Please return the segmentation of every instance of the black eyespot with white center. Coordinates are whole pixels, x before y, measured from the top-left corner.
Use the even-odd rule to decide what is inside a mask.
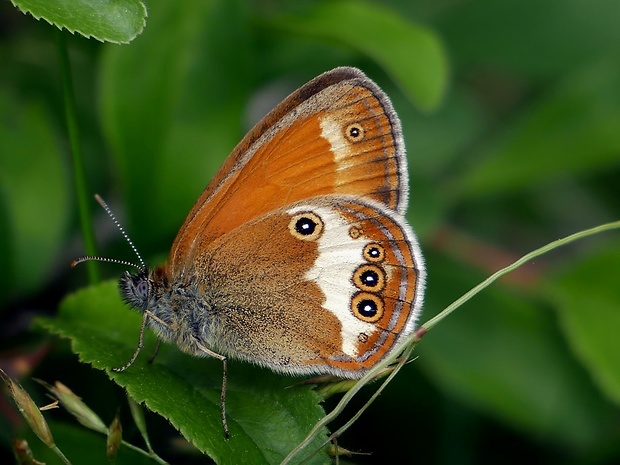
[[[366,261],[373,263],[378,263],[382,262],[385,258],[385,250],[380,244],[374,243],[369,243],[364,247],[363,252],[363,256]]]
[[[291,234],[298,239],[308,241],[313,241],[318,239],[322,235],[324,224],[320,217],[316,214],[312,212],[304,212],[294,215],[291,219],[288,227]]]
[[[365,270],[361,275],[361,281],[365,286],[372,287],[376,287],[378,283],[379,277],[377,273],[373,270]]]
[[[353,275],[353,283],[358,289],[366,291],[377,292],[383,290],[385,286],[385,274],[382,268],[376,265],[368,264],[358,266]]]
[[[369,299],[358,301],[357,306],[357,311],[361,316],[366,318],[370,318],[374,317],[377,313],[377,306],[374,301]]]
[[[382,299],[377,295],[366,292],[358,292],[353,298],[351,302],[351,311],[357,318],[365,322],[374,323],[380,320],[384,312],[384,305]]]
[[[353,123],[346,127],[345,131],[345,135],[346,139],[353,143],[361,141],[364,137],[364,130],[362,126],[358,123]]]
[[[306,217],[302,217],[296,221],[295,226],[295,230],[300,234],[306,236],[313,234],[316,229],[317,225],[312,219]]]

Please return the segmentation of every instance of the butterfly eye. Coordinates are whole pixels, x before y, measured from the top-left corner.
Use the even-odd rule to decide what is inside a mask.
[[[370,243],[365,246],[363,251],[363,255],[366,260],[373,263],[378,263],[383,261],[385,257],[385,251],[383,247],[378,244],[374,243]]]
[[[384,311],[383,301],[376,295],[364,292],[360,292],[353,297],[351,304],[351,310],[355,316],[365,322],[374,323],[382,318]]]
[[[323,222],[319,216],[311,212],[305,212],[293,216],[289,224],[289,230],[292,235],[298,239],[308,241],[313,241],[317,239],[321,236],[323,229]]]
[[[364,291],[372,291],[377,292],[382,290],[385,286],[385,276],[383,270],[379,267],[375,265],[362,265],[356,269],[353,275],[353,282],[355,286]]]
[[[140,299],[147,300],[148,298],[148,283],[146,280],[142,279],[137,283],[136,288],[136,294]]]
[[[364,138],[364,128],[359,124],[355,123],[348,126],[345,130],[345,137],[351,142],[358,142]]]

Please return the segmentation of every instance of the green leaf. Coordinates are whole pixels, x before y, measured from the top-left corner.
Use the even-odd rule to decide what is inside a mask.
[[[617,58],[612,58],[574,73],[561,82],[547,98],[529,108],[497,137],[485,144],[477,155],[480,162],[470,165],[474,168],[463,176],[461,188],[464,196],[477,196],[517,189],[571,173],[583,175],[586,171],[604,170],[612,163],[617,163],[620,147],[620,89],[620,68]]]
[[[55,0],[51,2],[46,0],[10,0],[18,9],[25,13],[29,13],[37,19],[43,19],[49,23],[61,29],[66,29],[72,33],[78,33],[87,38],[92,37],[103,42],[109,42],[119,44],[129,43],[142,32],[145,25],[147,14],[146,7],[142,1],[136,0]]]
[[[582,259],[571,267],[569,271],[561,274],[548,285],[548,293],[557,306],[563,329],[572,348],[599,387],[615,403],[620,404],[620,365],[618,357],[620,350],[620,292],[618,277],[620,266],[620,244],[609,243],[607,247]]]
[[[543,437],[577,453],[592,451],[601,446],[613,435],[614,412],[587,379],[582,369],[567,351],[553,320],[543,307],[537,306],[520,294],[492,288],[477,296],[440,324],[428,334],[418,348],[419,361],[427,372],[443,390],[515,427],[528,432],[535,437]],[[449,289],[456,294],[461,286],[466,290],[474,278],[461,265],[435,259],[434,280],[429,282],[429,306],[436,305],[437,294],[432,289]],[[448,298],[443,291],[442,298]]]
[[[0,170],[0,211],[2,223],[2,233],[6,242],[7,254],[0,259],[7,281],[6,285],[13,297],[32,291],[49,275],[53,262],[60,250],[69,218],[69,186],[67,179],[66,167],[53,130],[53,120],[41,104],[17,100],[0,91]],[[1,298],[7,297],[4,293]]]
[[[266,370],[240,363],[229,363],[226,407],[231,436],[229,440],[225,440],[220,414],[221,363],[215,360],[196,358],[183,354],[174,347],[165,347],[152,364],[147,363],[148,355],[154,346],[154,336],[147,333],[145,349],[134,365],[122,373],[111,372],[110,368],[121,366],[127,361],[135,349],[141,318],[136,312],[131,312],[119,299],[116,282],[107,282],[100,285],[82,290],[68,297],[61,305],[59,316],[54,320],[40,320],[44,327],[61,336],[71,339],[73,349],[83,362],[92,364],[95,368],[104,369],[115,382],[124,387],[137,402],[144,402],[148,408],[164,416],[195,446],[221,464],[251,463],[256,464],[279,463],[324,414],[319,404],[320,398],[310,387],[297,385],[298,380],[274,374]],[[326,455],[322,451],[308,463],[327,463]],[[320,448],[320,439],[313,444],[312,451]]]
[[[482,67],[518,78],[555,80],[559,75],[591,61],[595,57],[617,52],[617,45],[620,40],[620,29],[615,26],[620,13],[620,3],[615,0],[591,0],[586,4],[581,0],[509,0],[497,1],[482,0],[445,4],[439,7],[441,14],[435,15],[438,29],[450,46],[451,56],[456,68],[463,69],[470,79],[470,71],[479,72]]]
[[[422,109],[431,110],[437,107],[444,96],[448,79],[448,68],[446,54],[437,35],[427,28],[409,21],[386,8],[375,4],[348,0],[316,2],[299,15],[283,15],[267,22],[272,27],[290,33],[318,38],[329,41],[342,43],[367,55],[380,64],[409,97]]]

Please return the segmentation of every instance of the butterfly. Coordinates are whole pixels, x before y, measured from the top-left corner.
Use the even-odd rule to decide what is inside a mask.
[[[416,236],[405,218],[409,192],[406,153],[399,119],[387,95],[357,68],[341,67],[322,74],[296,90],[267,115],[237,145],[195,203],[178,232],[167,262],[152,269],[140,264],[137,274],[125,272],[119,282],[122,299],[144,314],[138,348],[124,370],[134,362],[142,346],[142,336],[146,327],[190,355],[215,357],[225,364],[228,357],[254,363],[280,373],[299,375],[326,374],[352,379],[360,378],[385,357],[396,351],[413,331],[422,306],[425,280],[424,262]],[[226,378],[224,374],[222,392],[222,420],[228,435],[224,405]]]

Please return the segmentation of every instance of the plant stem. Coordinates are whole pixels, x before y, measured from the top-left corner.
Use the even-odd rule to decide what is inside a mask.
[[[156,454],[154,451],[150,450],[151,451],[146,451],[138,447],[123,440],[121,444],[143,455],[152,459],[156,462],[162,465],[168,465],[168,462],[167,462]]]
[[[550,251],[585,237],[603,232],[609,230],[620,228],[620,221],[616,221],[598,226],[587,230],[581,231],[571,235],[552,242],[525,255],[510,265],[500,270],[493,274],[459,298],[434,317],[430,319],[418,328],[417,333],[423,335],[467,301],[501,277],[511,272],[529,261]],[[421,339],[421,336],[416,339]]]
[[[71,463],[58,447],[54,444],[55,445],[50,446],[51,448],[58,456],[63,462],[64,464],[68,465],[72,465]]]
[[[132,416],[137,427],[141,434],[149,452],[150,453],[155,454],[155,453],[151,445],[147,430],[146,425],[144,414],[141,406],[135,401],[127,394],[127,398],[131,413]]]
[[[85,249],[87,255],[96,255],[96,250],[91,212],[83,159],[76,113],[76,109],[66,37],[64,31],[56,29],[56,40],[63,91],[65,116],[71,151],[75,187],[78,204],[80,222]],[[99,273],[96,261],[88,261],[86,265],[90,284],[94,284],[99,281]]]

